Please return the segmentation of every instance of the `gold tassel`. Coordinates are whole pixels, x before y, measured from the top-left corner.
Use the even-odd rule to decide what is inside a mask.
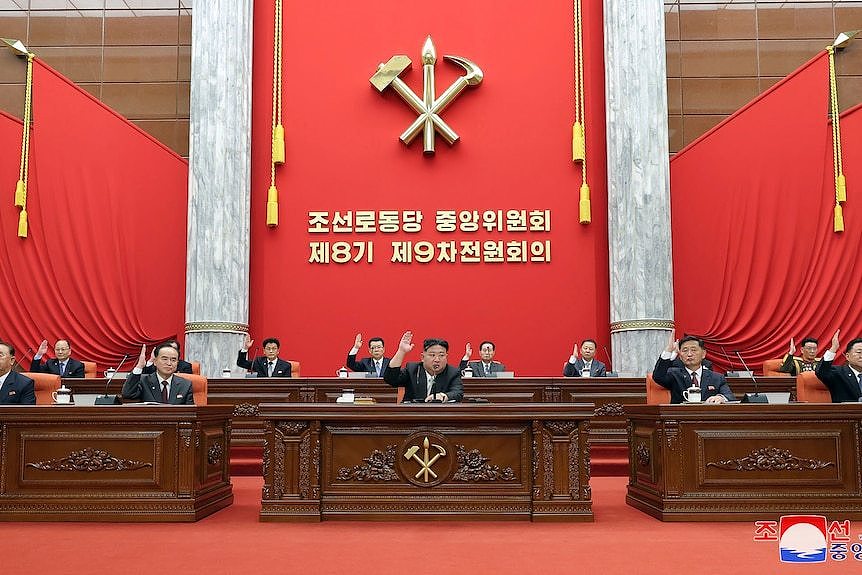
[[[14,205],[17,207],[24,207],[26,202],[26,187],[24,181],[19,179],[17,182],[15,196]]]
[[[844,232],[844,227],[843,210],[841,204],[836,204],[834,210],[834,232]]]
[[[272,162],[275,164],[285,164],[284,127],[279,123],[275,128],[273,133],[272,150]]]
[[[583,126],[580,122],[574,122],[572,130],[572,162],[582,162],[585,158],[585,140]]]
[[[843,173],[838,176],[836,184],[836,201],[841,202],[846,202],[846,182],[845,177]]]
[[[22,238],[26,238],[28,235],[28,218],[26,209],[20,211],[19,217],[18,228],[18,237]]]
[[[278,227],[278,192],[276,186],[271,186],[268,191],[267,207],[266,214],[266,224],[270,227]]]
[[[579,223],[584,224],[589,224],[591,220],[590,193],[589,187],[587,183],[583,183],[580,189],[579,214]]]

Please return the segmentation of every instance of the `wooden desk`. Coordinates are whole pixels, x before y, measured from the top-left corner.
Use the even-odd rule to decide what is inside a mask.
[[[592,445],[627,446],[625,405],[646,404],[645,378],[603,378],[519,377],[514,379],[472,378],[464,381],[466,398],[481,397],[497,403],[591,403],[595,405],[590,434]],[[333,403],[344,388],[354,388],[357,395],[373,397],[380,403],[395,403],[395,390],[378,378],[360,379],[329,378],[214,378],[208,380],[208,405],[231,405],[233,409],[232,447],[259,447],[263,445],[264,431],[262,422],[258,416],[260,403],[269,402]],[[795,378],[788,377],[759,378],[760,391],[787,391],[795,394]],[[104,380],[65,379],[67,386],[79,393],[104,393]],[[754,390],[750,379],[732,379],[728,381],[737,395]],[[111,393],[119,393],[123,382],[114,382],[111,386]]]
[[[195,521],[231,504],[233,497],[229,475],[230,407],[146,406],[127,405],[118,407],[34,406],[0,406],[0,521]]]
[[[515,519],[539,521],[592,521],[588,430],[593,404],[437,404],[405,405],[383,404],[364,406],[329,404],[261,404],[260,416],[266,425],[261,521],[318,521],[324,519],[407,520],[446,519]]]
[[[734,404],[726,405],[627,406],[630,468],[627,503],[654,517],[666,521],[733,521],[774,519],[783,514],[822,514],[841,519],[862,520],[862,404],[796,404],[786,405]]]

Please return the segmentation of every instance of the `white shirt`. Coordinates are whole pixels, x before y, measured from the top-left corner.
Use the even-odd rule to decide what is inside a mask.
[[[3,385],[11,372],[11,370],[2,376],[0,376],[0,387],[1,389]]]
[[[431,394],[431,390],[434,384],[435,380],[435,376],[427,372],[427,370],[425,371],[426,375],[427,382],[426,389],[426,397]]]

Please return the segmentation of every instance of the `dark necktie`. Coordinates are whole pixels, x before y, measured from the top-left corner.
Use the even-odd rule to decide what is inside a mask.
[[[162,383],[162,388],[161,392],[162,396],[162,403],[169,403],[168,390],[168,382],[166,381]]]
[[[859,377],[859,382],[860,394],[862,394],[862,373],[860,373],[858,377]]]
[[[61,376],[65,376],[66,362],[62,362],[64,363],[60,363],[60,374]]]
[[[696,371],[691,373],[692,385],[696,387],[700,387]]]

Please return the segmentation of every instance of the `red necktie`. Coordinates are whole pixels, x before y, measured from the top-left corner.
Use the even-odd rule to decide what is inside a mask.
[[[698,379],[697,374],[696,372],[692,372],[691,377],[692,381],[692,385],[696,387],[699,387],[699,383]]]
[[[168,391],[168,387],[167,382],[164,382],[162,386],[162,402],[165,403],[169,403]]]

